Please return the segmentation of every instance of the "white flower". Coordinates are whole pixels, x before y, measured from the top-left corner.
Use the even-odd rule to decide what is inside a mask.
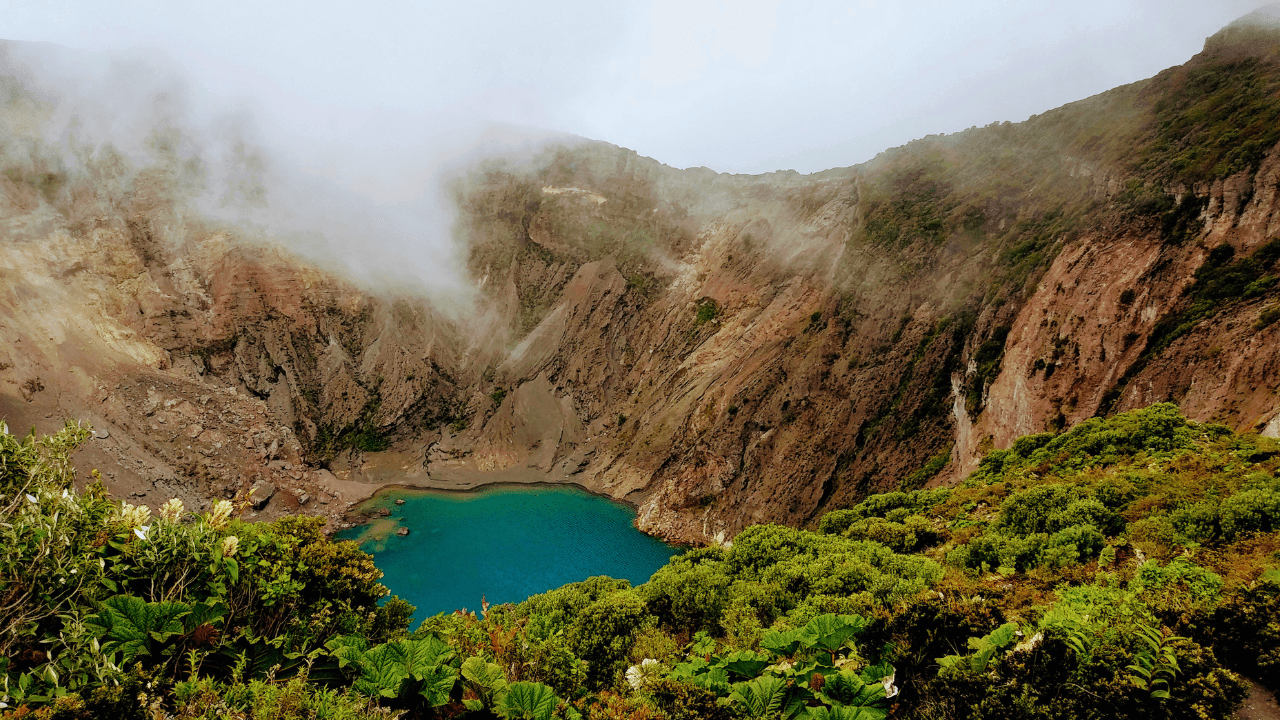
[[[172,498],[163,505],[160,512],[162,519],[170,523],[176,523],[180,521],[184,511],[184,507],[182,501],[176,498]]]
[[[1031,637],[1017,644],[1014,649],[1015,652],[1021,652],[1033,650],[1043,639],[1043,632],[1038,632]]]
[[[135,529],[144,526],[150,518],[151,513],[150,508],[144,505],[139,506],[135,506],[126,502],[121,504],[118,516],[120,522],[131,528]]]
[[[646,658],[638,665],[629,667],[625,674],[625,678],[634,690],[639,690],[643,686],[650,677],[657,674],[659,669],[657,660]]]
[[[209,525],[216,529],[219,529],[226,525],[233,510],[232,502],[225,500],[221,500],[214,503],[209,519]]]
[[[886,699],[892,698],[898,695],[899,689],[894,685],[896,674],[896,672],[888,676],[882,678],[881,682],[884,687]]]
[[[238,538],[235,536],[228,536],[222,540],[222,553],[224,557],[232,557],[238,552]]]
[[[37,497],[31,494],[26,494],[26,498],[29,502],[33,503],[37,503],[38,501]]]
[[[147,535],[151,526],[147,525],[134,529],[134,533],[139,539],[144,541],[147,539]]]

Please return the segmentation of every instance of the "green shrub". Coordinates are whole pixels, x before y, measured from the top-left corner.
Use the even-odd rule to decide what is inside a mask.
[[[668,678],[661,678],[647,688],[646,692],[658,709],[670,720],[729,720],[733,717],[726,706],[718,702],[716,693],[706,688]]]
[[[1252,583],[1226,595],[1216,609],[1210,621],[1203,626],[1204,634],[1213,639],[1219,656],[1231,666],[1257,680],[1273,692],[1280,691],[1280,580]]]
[[[1280,528],[1280,493],[1269,490],[1253,489],[1238,493],[1224,500],[1221,504],[1219,510],[1220,523],[1223,534],[1228,539],[1233,539],[1239,535],[1250,532],[1269,532]]]
[[[730,577],[720,563],[691,561],[678,557],[669,564],[659,569],[640,590],[650,612],[670,627],[701,629],[714,628],[729,600]]]
[[[694,325],[697,327],[713,320],[717,317],[719,308],[716,302],[713,299],[705,298],[697,302],[697,307]]]
[[[1268,306],[1262,310],[1255,324],[1255,329],[1263,329],[1280,320],[1280,304],[1274,304]]]
[[[1038,559],[1038,564],[1053,567],[1061,567],[1094,559],[1106,544],[1105,537],[1094,525],[1073,525],[1056,532],[1049,538]]]
[[[902,517],[908,514],[924,512],[946,501],[952,491],[948,487],[929,490],[902,491],[871,495],[851,509],[833,511],[826,514],[820,519],[818,532],[824,534],[843,535],[854,522],[860,519],[877,517],[886,518],[895,510],[908,510]]]
[[[1162,567],[1157,561],[1148,561],[1143,564],[1131,584],[1131,589],[1137,592],[1159,592],[1168,590],[1174,584],[1184,585],[1196,598],[1207,602],[1219,600],[1223,586],[1223,581],[1221,577],[1182,558],[1177,558]]]
[[[909,553],[914,552],[925,546],[936,544],[940,536],[934,531],[932,523],[925,517],[918,515],[909,515],[901,523],[879,518],[869,518],[858,520],[842,534],[846,537],[861,540],[871,540],[879,543],[898,553]]]
[[[636,591],[625,590],[602,597],[582,609],[565,633],[572,652],[588,663],[587,687],[594,690],[606,689],[614,686],[621,672],[625,668],[636,634],[643,626],[648,615],[644,601]]]
[[[382,720],[387,714],[368,698],[347,690],[330,689],[308,682],[306,678],[299,676],[278,684],[256,680],[245,683],[222,684],[208,679],[178,683],[173,692],[178,720],[216,720],[236,716],[261,720]]]
[[[518,615],[529,619],[531,632],[538,637],[546,637],[566,629],[585,608],[600,599],[631,588],[627,580],[617,580],[603,576],[596,576],[581,582],[568,584],[556,589],[531,597],[519,605],[516,611]]]
[[[1211,500],[1207,500],[1183,506],[1171,513],[1171,518],[1174,528],[1184,537],[1197,542],[1207,542],[1219,536],[1220,515],[1218,502]]]
[[[883,693],[879,673],[896,671],[902,717],[1226,717],[1240,701],[1244,687],[1226,665],[1274,686],[1280,665],[1276,533],[1280,446],[1268,439],[1235,435],[1220,426],[1190,423],[1166,406],[1154,406],[1052,435],[1031,436],[987,456],[971,480],[951,489],[880,494],[821,518],[816,532],[772,525],[748,527],[726,547],[695,549],[673,559],[641,587],[602,576],[548,591],[520,603],[428,618],[411,638],[403,633],[412,607],[395,597],[377,606],[385,592],[371,559],[349,543],[331,543],[314,517],[250,524],[202,515],[150,522],[93,488],[83,496],[70,490],[65,454],[77,438],[0,438],[0,479],[27,492],[9,498],[0,527],[0,596],[36,585],[0,662],[8,699],[60,717],[121,716],[142,708],[136,699],[180,717],[250,716],[361,718],[394,709],[426,715],[467,711],[563,717],[666,712],[670,718],[768,710],[767,697],[809,703],[809,714],[839,717],[850,687]],[[799,651],[805,642],[820,644],[833,617],[858,630],[859,643],[835,636],[819,655]],[[624,670],[650,656],[664,663],[625,682]],[[107,657],[141,659],[148,669],[122,672]],[[937,675],[938,658],[961,657],[964,670]],[[983,639],[1009,625],[1024,633],[993,644]],[[84,576],[84,587],[62,592],[57,578]],[[40,554],[45,537],[59,538],[55,553]],[[787,665],[768,653],[784,652],[803,664]],[[32,651],[48,646],[57,664]],[[939,559],[967,572],[943,572]],[[22,574],[43,566],[51,576]],[[1098,556],[1099,570],[1080,566]]]

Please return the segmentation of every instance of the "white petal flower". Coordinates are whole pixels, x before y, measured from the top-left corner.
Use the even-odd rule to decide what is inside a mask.
[[[1017,644],[1014,649],[1015,652],[1024,652],[1033,650],[1043,639],[1043,632],[1037,632],[1035,635]]]
[[[899,690],[894,684],[896,675],[896,671],[895,673],[885,677],[881,681],[884,687],[886,699],[893,698],[899,694]]]
[[[150,518],[151,513],[150,508],[144,505],[136,506],[126,502],[121,504],[118,516],[120,522],[130,528],[136,528],[144,526]]]
[[[177,498],[172,498],[163,505],[160,512],[162,519],[170,523],[176,523],[180,521],[184,511],[184,507],[182,501]]]
[[[641,689],[651,675],[655,675],[659,672],[658,661],[650,658],[646,658],[638,665],[629,667],[625,674],[625,678],[630,686],[636,690]]]
[[[140,539],[145,541],[150,528],[149,524],[148,526],[143,526],[134,529],[134,534]]]
[[[214,504],[209,517],[209,524],[217,530],[225,526],[233,510],[232,502],[225,500],[220,500]]]
[[[222,552],[224,557],[233,557],[238,552],[238,538],[235,536],[227,536],[222,543]]]
[[[37,497],[31,494],[26,494],[26,498],[29,502],[33,503],[37,503],[38,501]]]

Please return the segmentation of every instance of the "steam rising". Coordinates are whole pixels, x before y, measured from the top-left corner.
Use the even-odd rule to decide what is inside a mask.
[[[440,310],[456,318],[469,313],[477,297],[466,269],[465,249],[454,234],[455,208],[446,191],[450,177],[479,159],[496,154],[528,154],[548,140],[566,141],[566,137],[441,115],[427,128],[370,116],[344,134],[348,142],[324,144],[303,138],[299,128],[265,124],[251,102],[229,105],[206,96],[162,57],[81,52],[45,44],[7,42],[0,46],[0,75],[12,77],[4,86],[9,156],[24,147],[30,167],[52,164],[73,177],[88,177],[101,186],[104,164],[125,172],[116,182],[126,186],[144,172],[161,174],[178,221],[170,239],[179,242],[196,229],[222,229],[247,242],[276,242],[318,265],[341,273],[370,292],[423,295]],[[350,123],[350,119],[311,116],[316,123]]]

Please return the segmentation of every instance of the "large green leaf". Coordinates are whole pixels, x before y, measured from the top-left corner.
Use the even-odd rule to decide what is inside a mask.
[[[405,665],[403,647],[398,643],[384,643],[362,654],[359,663],[361,675],[352,686],[359,692],[376,697],[395,698],[400,697],[402,684],[410,675]]]
[[[885,704],[885,687],[878,681],[868,682],[856,672],[845,670],[825,676],[825,682],[820,689],[820,696],[827,702],[855,707],[879,706]]]
[[[781,713],[787,704],[788,686],[784,679],[775,677],[765,676],[754,680],[736,684],[730,696],[730,700],[739,705],[746,716],[755,719],[771,718]]]
[[[356,635],[343,635],[333,637],[324,645],[338,661],[339,667],[344,668],[351,666],[358,667],[360,658],[369,646],[365,637]]]
[[[358,643],[345,640],[335,643],[331,652],[357,666],[361,673],[352,686],[358,691],[369,695],[409,702],[419,694],[433,706],[447,704],[449,695],[458,679],[457,671],[444,665],[453,655],[450,647],[433,634],[419,640],[409,639],[385,643],[363,652],[357,651]]]
[[[1018,627],[1017,623],[1006,623],[988,635],[981,638],[970,638],[968,642],[970,648],[976,651],[970,658],[970,665],[972,672],[981,673],[985,671],[991,659],[996,652],[1012,644],[1016,638]]]
[[[719,694],[723,694],[729,692],[729,677],[727,672],[723,668],[715,667],[710,669],[706,672],[692,677],[687,680],[688,683],[710,690]]]
[[[705,631],[699,631],[695,633],[693,641],[689,647],[689,652],[694,655],[703,656],[709,655],[715,651],[716,644],[714,639]]]
[[[217,625],[225,614],[227,610],[225,604],[215,598],[202,602],[198,602],[191,606],[190,612],[182,618],[185,633],[190,633],[202,625]]]
[[[461,674],[475,692],[479,695],[486,705],[492,704],[493,700],[506,690],[508,684],[500,666],[496,664],[486,662],[482,657],[470,657],[461,665]]]
[[[442,664],[452,658],[453,652],[449,645],[433,634],[421,639],[408,639],[389,644],[395,645],[408,674],[418,679],[422,679],[425,673],[434,667]]]
[[[809,660],[797,661],[791,668],[790,673],[799,678],[809,678],[815,673],[826,675],[838,672],[838,669],[830,661],[830,656],[824,653],[819,653],[816,657]]]
[[[822,706],[807,708],[804,714],[800,716],[800,720],[885,720],[888,714],[886,710],[876,708],[837,706],[830,707]]]
[[[867,626],[868,621],[859,615],[847,615],[825,614],[814,618],[803,628],[799,636],[802,643],[807,647],[828,652],[834,652],[843,646],[845,642],[859,633]]]
[[[780,631],[768,629],[762,633],[760,644],[765,649],[786,657],[793,655],[799,648],[801,641],[801,628],[787,631]]]
[[[719,664],[732,674],[745,678],[755,678],[762,670],[773,662],[770,656],[748,650],[732,653],[721,660]]]
[[[558,702],[555,692],[548,686],[538,683],[520,681],[511,683],[506,692],[499,700],[495,709],[498,715],[509,720],[551,720]]]
[[[449,703],[451,694],[458,679],[458,671],[448,666],[435,665],[415,672],[413,677],[419,681],[417,691],[431,707],[440,707]]]
[[[881,682],[884,678],[894,676],[896,671],[893,665],[887,662],[883,662],[876,665],[870,665],[862,669],[860,673],[863,680],[867,682]]]
[[[191,612],[191,606],[184,603],[169,601],[157,603],[149,603],[139,598],[128,596],[116,596],[106,600],[97,614],[86,618],[86,624],[103,643],[104,649],[110,652],[120,651],[125,661],[151,655],[172,638],[183,634],[185,630],[182,619]]]
[[[1012,644],[1016,638],[1019,626],[1015,623],[1006,623],[1001,626],[977,642],[992,646],[998,649],[1004,648]],[[971,639],[969,644],[972,646],[975,640]]]
[[[711,666],[707,661],[700,657],[696,657],[688,662],[680,663],[676,664],[671,674],[674,679],[685,680],[690,679],[698,675],[708,672]]]
[[[245,679],[259,679],[271,674],[277,678],[286,678],[294,676],[306,666],[306,659],[298,654],[287,652],[284,646],[287,641],[287,637],[264,638],[255,636],[249,629],[242,629],[239,633],[223,640],[216,650],[207,657],[201,666],[201,673],[223,678],[228,677],[237,665],[241,666]]]
[[[723,667],[714,666],[700,657],[695,657],[691,661],[677,664],[670,674],[673,679],[680,680],[723,694],[728,692],[729,675]]]

